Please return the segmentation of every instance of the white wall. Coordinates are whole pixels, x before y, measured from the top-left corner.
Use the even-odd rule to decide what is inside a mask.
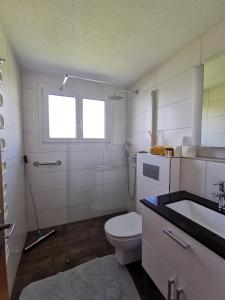
[[[208,160],[193,159],[183,158],[181,161],[181,182],[180,189],[193,193],[213,201],[218,202],[218,200],[213,197],[212,193],[218,191],[218,186],[213,185],[221,180],[225,180],[225,162],[207,161]]]
[[[27,228],[26,207],[24,191],[24,167],[22,158],[23,152],[22,122],[21,117],[21,98],[20,77],[20,73],[13,54],[7,42],[1,26],[0,27],[0,57],[6,58],[6,62],[0,65],[3,77],[3,82],[0,86],[0,92],[3,96],[3,105],[0,109],[0,113],[5,122],[5,128],[0,130],[0,138],[5,139],[6,145],[5,151],[2,151],[2,160],[6,165],[6,169],[3,173],[4,196],[5,216],[5,222],[15,222],[16,226],[15,230],[12,236],[9,240],[6,240],[6,252],[7,268],[9,291],[11,293],[17,269],[24,244]]]
[[[131,87],[140,91],[137,95],[130,95],[128,101],[128,139],[132,142],[134,150],[149,150],[150,146],[150,140],[146,130],[151,130],[150,124],[151,116],[151,101],[150,103],[151,96],[150,91],[155,88],[158,89],[158,128],[161,132],[159,142],[173,146],[182,144],[182,136],[191,135],[192,131],[192,112],[193,82],[193,71],[195,66],[207,59],[217,54],[225,49],[225,21],[203,34],[182,49],[172,57],[164,62],[155,70],[146,75]],[[200,154],[216,157],[225,158],[225,149],[213,148],[215,149],[202,149]],[[142,122],[140,113],[145,114],[146,121]]]
[[[63,77],[48,76],[43,74],[29,73],[24,72],[22,76],[22,88],[23,108],[25,151],[30,161],[31,174],[34,191],[34,195],[37,206],[41,227],[46,227],[80,220],[123,210],[126,209],[126,162],[124,154],[123,147],[126,141],[126,116],[127,96],[123,93],[124,99],[120,101],[111,101],[112,113],[112,127],[110,139],[110,143],[104,144],[89,144],[84,143],[67,145],[63,143],[52,143],[50,144],[42,142],[42,133],[39,127],[39,115],[41,112],[37,103],[42,99],[38,95],[38,91],[41,85],[45,85],[58,88],[61,86]],[[69,80],[67,87],[72,88],[78,91],[86,91],[105,95],[114,93],[114,89],[105,85],[76,80]],[[26,192],[28,208],[28,220],[29,230],[35,229],[33,209],[31,203],[29,188],[26,184]],[[59,159],[62,161],[62,165],[54,167],[34,167],[32,164],[34,160],[43,161],[53,161]],[[70,162],[69,168],[67,168],[67,158]]]

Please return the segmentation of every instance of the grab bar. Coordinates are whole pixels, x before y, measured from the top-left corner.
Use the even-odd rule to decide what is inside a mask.
[[[34,160],[33,165],[37,167],[45,165],[61,165],[62,164],[61,160],[58,160],[54,162],[42,162],[42,163],[38,161],[35,161]]]

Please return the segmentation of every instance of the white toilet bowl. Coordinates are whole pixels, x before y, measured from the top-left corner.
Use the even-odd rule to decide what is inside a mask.
[[[105,232],[109,242],[115,249],[115,254],[117,259],[120,264],[124,265],[141,259],[141,249],[142,227],[142,216],[134,212],[125,214],[115,217],[109,220],[105,224]]]

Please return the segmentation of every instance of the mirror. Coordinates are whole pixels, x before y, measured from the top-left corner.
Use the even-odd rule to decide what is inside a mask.
[[[206,147],[225,147],[225,53],[215,58],[204,64],[203,96],[202,115],[201,145],[201,146]]]

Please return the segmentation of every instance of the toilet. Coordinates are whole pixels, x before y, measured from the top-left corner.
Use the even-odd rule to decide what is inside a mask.
[[[141,258],[141,249],[142,227],[142,219],[141,215],[140,215],[135,212],[132,212],[112,218],[106,222],[104,227],[106,236],[111,245],[115,248],[115,255],[119,263],[123,265],[140,260]]]

